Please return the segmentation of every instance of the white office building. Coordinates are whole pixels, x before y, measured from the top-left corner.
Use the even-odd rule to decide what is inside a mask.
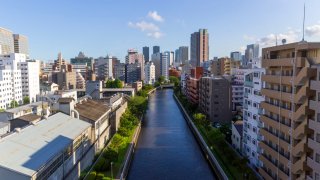
[[[153,62],[150,62],[146,64],[144,69],[145,73],[145,81],[144,79],[145,84],[149,84],[153,85],[155,82],[156,81],[155,76],[155,64],[154,66]]]
[[[29,97],[31,103],[34,102],[36,102],[36,95],[40,93],[40,83],[39,78],[40,66],[39,61],[35,60],[27,60],[22,58],[20,64],[21,73],[22,81],[22,93],[23,97]]]
[[[14,100],[21,104],[23,103],[23,97],[29,96],[31,102],[36,102],[36,95],[40,93],[39,74],[40,68],[39,61],[33,60],[27,60],[26,55],[17,53],[12,53],[8,55],[4,55],[0,56],[0,108],[5,109],[10,108],[10,102]]]
[[[264,101],[264,97],[261,94],[261,90],[263,86],[261,79],[262,74],[264,74],[266,70],[259,68],[256,69],[253,69],[245,74],[244,89],[243,117],[243,146],[242,150],[243,155],[247,157],[252,165],[256,167],[260,167],[259,154],[260,150],[258,145],[261,140],[261,136],[259,132],[259,129],[262,125],[260,120],[260,116],[263,112],[261,107],[260,109],[260,102]]]

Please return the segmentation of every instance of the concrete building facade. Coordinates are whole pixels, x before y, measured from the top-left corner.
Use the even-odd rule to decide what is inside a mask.
[[[191,34],[190,44],[190,48],[191,64],[194,67],[203,65],[202,64],[202,62],[209,60],[209,34],[207,29],[199,29],[199,31]]]

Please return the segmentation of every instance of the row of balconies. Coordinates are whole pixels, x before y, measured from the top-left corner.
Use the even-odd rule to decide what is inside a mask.
[[[262,67],[274,67],[287,66],[291,67],[295,64],[296,67],[304,67],[306,64],[307,58],[303,57],[297,57],[296,59],[294,58],[288,58],[270,59],[263,59],[262,62]]]

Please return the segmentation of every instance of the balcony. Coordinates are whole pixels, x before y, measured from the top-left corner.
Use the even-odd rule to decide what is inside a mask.
[[[279,114],[279,107],[280,109],[280,111],[281,115],[287,118],[290,118],[290,110],[282,108],[278,106],[274,105],[271,104],[266,102],[266,101],[260,103],[261,108],[262,108],[270,112],[272,112],[276,114]]]
[[[265,122],[263,123],[267,124],[273,128],[276,129],[280,130],[280,129],[284,132],[289,132],[291,128],[291,127],[288,126],[281,123],[280,122],[270,118],[265,115],[264,115],[260,117],[262,122]]]
[[[320,127],[320,122],[316,122],[315,120],[309,119],[309,128],[315,131],[319,131]]]
[[[264,165],[270,169],[272,170],[270,171],[276,172],[277,170],[277,166],[274,165],[272,161],[268,158],[267,157],[266,155],[262,154],[258,156],[260,157],[259,158],[263,163]]]
[[[306,80],[312,77],[314,77],[318,74],[315,73],[317,73],[317,69],[308,67],[305,67],[300,70],[300,71],[296,76],[294,81],[296,85],[301,85],[305,84]]]
[[[301,157],[306,151],[307,153],[308,148],[307,143],[306,145],[307,139],[306,137],[305,137],[292,148],[292,155],[295,157]]]
[[[303,101],[305,101],[307,97],[315,96],[316,95],[315,91],[310,89],[310,87],[308,87],[307,83],[305,86],[301,87],[295,95],[294,100],[296,104],[301,104],[305,102]]]
[[[266,140],[270,140],[275,143],[278,143],[278,139],[279,140],[279,144],[278,145],[283,148],[286,149],[288,148],[290,144],[289,145],[290,141],[288,140],[286,140],[283,138],[277,136],[279,135],[275,134],[274,134],[266,129],[267,128],[262,128],[261,130],[260,128],[260,133],[264,138]]]
[[[310,133],[310,129],[308,127],[307,122],[307,118],[304,119],[306,120],[303,120],[301,124],[300,124],[296,127],[294,129],[293,134],[293,138],[297,140],[298,139],[302,139],[305,135]]]
[[[292,76],[288,76],[272,75],[262,75],[262,81],[264,81],[270,83],[277,84],[281,84],[279,83],[286,85],[292,85]]]
[[[267,142],[263,141],[264,142],[260,142],[259,144],[261,148],[262,149],[266,152],[267,152],[273,157],[278,157],[278,153],[280,154],[279,159],[280,162],[284,164],[288,164],[289,162],[289,155],[287,154],[282,153],[284,152],[277,152],[279,151],[275,148],[269,145]]]
[[[320,81],[311,80],[311,89],[316,90],[316,89],[320,89]]]
[[[312,115],[312,113],[313,111],[309,109],[307,100],[303,105],[302,105],[294,112],[292,117],[293,121],[298,122],[302,122],[305,118],[308,115]]]
[[[259,175],[260,173],[262,177],[267,180],[272,179],[273,179],[271,175],[269,175],[269,173],[263,168],[259,168]]]
[[[254,85],[252,81],[245,81],[244,84],[244,86],[250,87],[254,87],[252,86]]]
[[[308,147],[311,149],[315,150],[319,150],[320,148],[320,142],[318,142],[310,138],[308,138]],[[320,167],[319,168],[320,170]]]
[[[301,158],[294,163],[292,164],[291,171],[294,174],[299,174],[303,172],[304,171],[309,171],[311,170],[310,167],[308,167],[306,160],[306,155],[303,155]]]
[[[294,63],[295,58],[280,58],[278,59],[263,59],[262,62],[262,67],[281,66],[292,66],[294,65],[293,61]],[[307,59],[302,57],[297,57],[295,63],[296,67],[304,67],[305,65],[305,63]]]
[[[313,171],[317,171],[320,172],[320,168],[319,164],[312,159],[313,158],[307,157],[307,164],[311,169],[312,167]]]

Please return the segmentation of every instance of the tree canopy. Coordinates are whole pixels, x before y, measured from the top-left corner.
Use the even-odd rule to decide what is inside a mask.
[[[121,80],[117,79],[113,80],[107,80],[106,84],[106,88],[123,88],[123,84],[122,84]]]
[[[10,104],[10,107],[13,108],[20,106],[19,105],[17,101],[13,100],[12,100]]]
[[[30,100],[29,96],[25,96],[23,99],[23,104],[29,104],[30,102]]]

